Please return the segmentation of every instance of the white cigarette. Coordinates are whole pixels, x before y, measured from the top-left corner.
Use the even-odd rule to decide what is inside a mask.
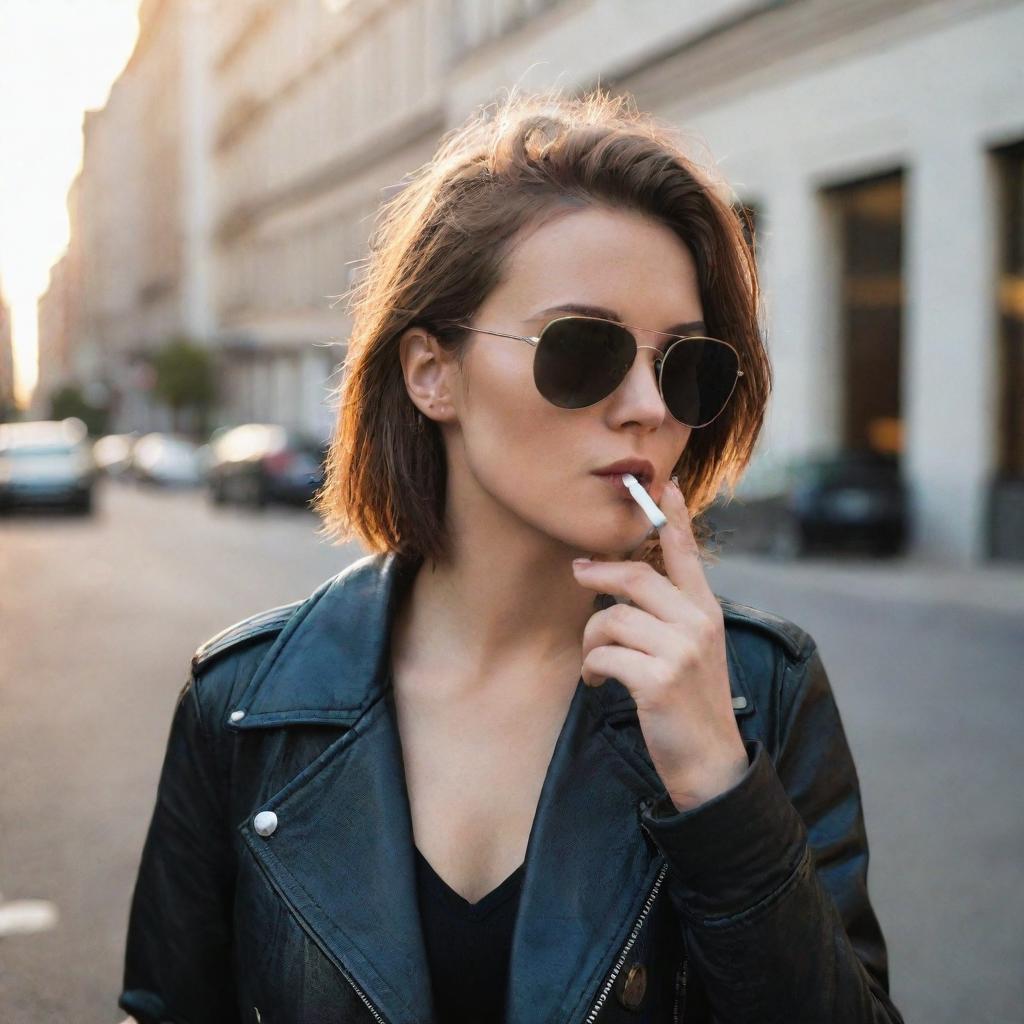
[[[624,473],[622,479],[629,492],[647,516],[655,528],[659,529],[667,523],[667,518],[640,483],[632,474]]]

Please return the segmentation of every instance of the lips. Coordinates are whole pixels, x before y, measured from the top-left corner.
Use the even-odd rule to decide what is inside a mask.
[[[595,471],[595,475],[608,476],[619,476],[624,473],[631,473],[647,490],[655,478],[654,466],[648,460],[640,459],[626,459],[621,460]]]

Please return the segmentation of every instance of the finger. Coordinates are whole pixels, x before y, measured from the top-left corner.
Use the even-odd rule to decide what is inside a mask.
[[[636,606],[665,622],[676,622],[681,620],[683,614],[678,590],[671,581],[646,563],[637,561],[592,562],[584,564],[574,560],[573,567],[575,578],[579,584],[602,593],[615,595],[628,599]]]
[[[654,663],[653,659],[646,655],[626,647],[608,645],[595,648],[589,652],[581,667],[581,678],[586,686],[600,686],[609,678],[615,678],[636,698],[636,693],[641,692]]]
[[[673,641],[676,635],[671,626],[640,608],[622,604],[617,604],[591,616],[585,626],[582,642],[582,656],[584,660],[591,650],[604,645],[620,645],[651,656],[667,655],[671,653]]]
[[[661,506],[667,520],[660,530],[661,549],[666,571],[671,582],[681,591],[693,596],[712,597],[713,593],[707,580],[699,548],[693,533],[690,515],[684,497],[676,484],[671,479],[662,492]]]

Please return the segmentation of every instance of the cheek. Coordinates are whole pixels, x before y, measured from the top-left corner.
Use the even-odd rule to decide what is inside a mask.
[[[496,493],[506,497],[518,490],[535,491],[544,480],[558,476],[553,471],[560,461],[572,459],[571,445],[580,444],[581,426],[578,417],[586,414],[556,408],[540,395],[533,380],[531,360],[504,358],[489,361],[485,367],[477,367],[470,383],[463,434],[468,463],[475,475]]]
[[[566,545],[607,555],[620,554],[639,543],[649,525],[638,510],[633,513],[628,504],[614,497],[606,485],[591,474],[600,458],[601,425],[587,422],[594,410],[569,411],[551,405],[538,395],[530,381],[533,394],[516,394],[499,397],[487,410],[473,414],[463,434],[468,472],[493,504],[508,511],[514,519]]]

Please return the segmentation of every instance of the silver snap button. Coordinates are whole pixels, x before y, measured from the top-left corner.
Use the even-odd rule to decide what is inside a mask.
[[[236,722],[240,720],[245,717],[246,712],[240,709],[232,712],[229,717],[232,722]]]
[[[738,696],[731,699],[734,710],[741,710],[746,708],[747,704],[747,699],[743,696]]]
[[[261,836],[270,836],[276,830],[278,823],[278,817],[273,811],[261,811],[254,818],[253,823],[255,831]]]

